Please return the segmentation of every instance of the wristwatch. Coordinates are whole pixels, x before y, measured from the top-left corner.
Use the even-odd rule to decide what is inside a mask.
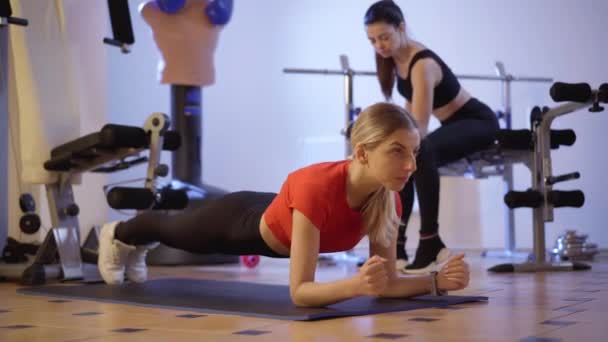
[[[430,271],[431,283],[431,295],[436,296],[440,296],[445,294],[445,292],[440,290],[438,287],[437,282],[437,278],[438,272],[436,271],[432,271],[431,273]]]

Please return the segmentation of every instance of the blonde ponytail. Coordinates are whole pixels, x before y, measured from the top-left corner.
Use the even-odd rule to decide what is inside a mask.
[[[394,192],[382,186],[380,189],[373,193],[363,208],[362,214],[364,222],[364,226],[368,229],[367,233],[371,241],[379,244],[385,247],[389,247],[391,242],[396,239],[398,227],[401,223],[401,219],[396,213],[395,192]]]

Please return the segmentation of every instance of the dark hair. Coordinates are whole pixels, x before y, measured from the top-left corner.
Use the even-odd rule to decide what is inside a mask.
[[[364,22],[365,26],[376,23],[381,22],[398,27],[404,20],[403,14],[400,8],[391,0],[381,0],[370,6],[366,12],[364,18]],[[375,57],[376,61],[377,76],[381,86],[382,92],[387,100],[391,98],[396,75],[395,74],[395,65],[394,61],[391,57],[385,58],[376,53]]]

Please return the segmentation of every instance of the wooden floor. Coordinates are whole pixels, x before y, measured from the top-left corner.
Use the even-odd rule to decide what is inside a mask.
[[[608,341],[608,255],[596,256],[592,271],[534,274],[490,274],[485,268],[506,260],[481,258],[478,253],[469,252],[467,257],[472,266],[472,285],[458,294],[489,296],[489,302],[457,305],[454,310],[428,309],[309,322],[297,322],[225,315],[193,313],[189,316],[183,311],[75,300],[59,300],[55,298],[24,295],[16,293],[18,286],[12,283],[0,283],[0,341],[261,341],[380,341],[384,340],[425,341]],[[151,278],[177,276],[281,284],[288,284],[288,264],[286,260],[264,259],[256,269],[248,269],[241,265],[193,267],[155,267],[151,269]],[[317,275],[318,280],[330,280],[356,271],[352,266],[322,266]]]

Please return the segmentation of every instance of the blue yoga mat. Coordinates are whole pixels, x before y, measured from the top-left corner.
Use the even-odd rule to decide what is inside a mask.
[[[78,285],[56,285],[21,288],[18,293],[137,305],[195,312],[238,315],[287,320],[308,321],[351,316],[375,314],[445,306],[473,302],[485,302],[489,298],[476,296],[432,296],[428,295],[405,299],[390,299],[370,297],[359,297],[322,308],[303,308],[294,306],[290,299],[288,286],[228,281],[180,278],[153,279],[141,284],[129,283],[121,285],[90,284]]]

